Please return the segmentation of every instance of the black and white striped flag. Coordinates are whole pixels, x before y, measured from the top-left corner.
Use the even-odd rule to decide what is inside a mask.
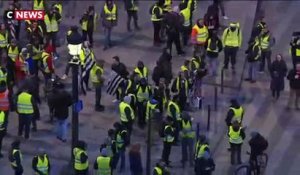
[[[91,52],[86,56],[85,61],[85,62],[82,67],[81,74],[81,79],[83,80],[85,79],[87,75],[89,75],[90,72],[93,67],[96,63],[94,59],[92,59],[91,55],[92,53]],[[82,89],[85,93],[85,88],[82,84]]]
[[[109,76],[107,88],[107,91],[106,92],[111,95],[115,95],[116,92],[119,86],[122,82],[124,82],[125,79],[120,76],[119,74],[114,71],[112,71]]]

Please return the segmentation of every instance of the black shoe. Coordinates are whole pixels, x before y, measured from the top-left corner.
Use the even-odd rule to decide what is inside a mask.
[[[182,51],[177,53],[179,54],[177,55],[182,56],[186,54],[184,53],[186,52]]]
[[[1,152],[0,155],[0,159],[3,158],[3,154]]]
[[[135,30],[140,31],[141,29],[138,25],[137,27],[136,25]]]
[[[243,80],[247,81],[252,81],[252,79],[250,78],[247,78]]]
[[[101,112],[104,111],[104,106],[102,105],[98,106],[96,106],[95,109],[95,111]]]
[[[32,127],[31,131],[33,132],[37,132],[37,128],[36,127]]]
[[[88,87],[86,89],[87,91],[91,91],[92,89]]]

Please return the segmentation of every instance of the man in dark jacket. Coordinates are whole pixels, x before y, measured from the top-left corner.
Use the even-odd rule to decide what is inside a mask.
[[[125,10],[126,10],[128,15],[127,22],[127,29],[130,33],[131,31],[131,26],[130,28],[131,22],[132,17],[134,21],[134,26],[136,30],[140,30],[140,27],[138,25],[138,0],[124,0],[125,2]]]
[[[113,56],[114,62],[111,67],[113,71],[114,70],[117,73],[123,78],[127,79],[129,77],[127,77],[129,74],[129,72],[128,72],[126,67],[124,63],[123,65],[122,61],[121,63],[119,58],[118,56],[114,56],[114,58]]]
[[[172,54],[172,44],[174,43],[176,47],[177,53],[178,55],[182,55],[186,53],[182,50],[180,40],[180,32],[181,26],[183,22],[184,21],[183,16],[179,15],[179,10],[177,6],[172,10],[172,11],[165,14],[163,21],[166,27],[167,37],[168,35],[167,44],[167,50],[168,48],[170,52],[168,53]]]
[[[173,76],[172,71],[172,65],[171,61],[172,57],[167,51],[167,49],[164,49],[162,54],[158,60],[156,64],[157,64],[153,71],[152,78],[152,79],[155,83],[157,86],[159,83],[159,79],[161,78],[165,78],[166,87],[167,86],[168,86],[172,80]]]
[[[256,81],[257,74],[259,66],[259,62],[261,54],[261,48],[260,43],[258,38],[255,38],[255,40],[251,42],[251,43],[247,51],[245,52],[248,54],[247,57],[249,65],[248,68],[248,78],[245,79],[245,81],[250,81],[251,83],[255,83]]]
[[[217,75],[218,67],[219,63],[218,58],[219,53],[221,52],[223,48],[222,41],[218,38],[217,33],[217,31],[213,31],[210,37],[208,38],[207,43],[207,50],[206,48],[207,54],[206,52],[207,59],[205,60],[208,60],[210,67],[210,75],[215,76]]]
[[[295,101],[295,108],[298,110],[300,110],[299,102],[300,96],[300,63],[298,63],[297,65],[296,63],[296,68],[289,71],[287,78],[290,82],[290,91],[289,100],[287,108],[290,109],[292,105],[294,99]]]
[[[68,109],[72,104],[72,96],[68,92],[64,90],[64,85],[60,83],[56,83],[54,88],[53,93],[48,99],[49,99],[49,105],[54,111],[54,115],[57,119],[57,139],[61,140],[62,142],[66,142],[67,128],[67,120],[69,113],[69,109]]]

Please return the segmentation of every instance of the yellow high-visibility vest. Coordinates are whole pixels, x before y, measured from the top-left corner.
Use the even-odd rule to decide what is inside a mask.
[[[206,26],[204,26],[201,28],[199,28],[197,24],[195,26],[194,24],[193,30],[194,28],[197,32],[197,37],[196,39],[197,43],[205,43],[208,37],[208,30]]]
[[[33,10],[44,10],[44,0],[41,0],[39,4],[38,1],[39,0],[34,0],[33,6]]]
[[[196,158],[200,158],[203,157],[204,154],[206,149],[209,147],[208,144],[199,144],[197,141],[196,148]]]
[[[188,81],[185,79],[180,79],[184,81],[185,95],[188,96]],[[181,83],[179,77],[177,77],[175,81],[176,81],[176,88],[179,93],[180,91],[180,85]]]
[[[132,7],[128,10],[134,11],[138,11],[138,7],[135,3],[134,0],[131,0]]]
[[[241,123],[243,111],[244,111],[242,107],[240,106],[241,107],[237,109],[232,107],[229,109],[233,110],[234,115],[234,119],[237,119],[238,122]]]
[[[268,35],[264,37],[261,37],[261,47],[263,50],[268,49],[269,45],[270,35]]]
[[[112,10],[109,10],[106,3],[105,2],[104,8],[104,12],[106,16],[106,20],[110,21],[114,21],[117,20],[116,13],[117,12],[117,8],[115,4],[113,4],[113,6]]]
[[[189,71],[188,67],[184,65],[183,64],[180,68],[180,69],[182,72],[187,71]]]
[[[149,120],[150,117],[154,117],[151,115],[153,114],[153,110],[155,110],[155,109],[157,105],[158,104],[151,104],[149,100],[146,105],[146,120]]]
[[[195,133],[192,128],[191,121],[188,120],[186,123],[183,119],[182,121],[182,137],[185,138],[193,138],[195,137]]]
[[[135,117],[134,112],[130,105],[125,102],[121,102],[119,105],[120,116],[120,120],[123,122],[128,122],[128,121],[125,111],[126,108],[129,108],[131,114],[131,118],[133,121]]]
[[[181,13],[184,18],[184,21],[183,26],[188,27],[190,26],[190,19],[191,15],[190,8],[186,8],[182,10],[181,9],[180,15]]]
[[[254,60],[258,60],[260,58],[261,54],[261,47],[259,43],[260,42],[255,42],[254,46],[252,48],[254,52],[255,47],[259,47],[257,48],[259,49],[257,54],[255,58],[254,59]]]
[[[19,50],[17,46],[16,45],[13,49],[12,46],[9,45],[8,48],[8,56],[14,63],[16,59],[16,58],[19,54]]]
[[[242,36],[240,30],[240,28],[238,28],[233,32],[229,29],[231,28],[228,28],[224,30],[222,38],[223,44],[224,46],[239,47],[241,46],[242,40]]]
[[[167,134],[169,135],[165,135],[164,138],[164,142],[166,142],[170,143],[174,142],[174,138],[175,139],[173,135]],[[174,128],[171,126],[170,125],[166,125],[164,129],[164,133],[166,129],[167,130],[168,128],[172,128],[171,129],[174,133]]]
[[[137,100],[138,102],[142,102],[148,100],[149,98],[149,89],[148,85],[146,88],[145,86],[145,91],[143,91],[141,86],[138,86],[137,89]]]
[[[181,112],[179,107],[178,104],[174,103],[176,102],[170,101],[169,102],[167,108],[167,115],[172,117],[172,118],[177,120],[181,120]],[[174,106],[176,111],[176,116],[173,116],[170,109],[171,109],[171,106]]]
[[[196,70],[200,68],[200,64],[197,59],[193,57],[190,62],[190,70],[192,70],[193,66],[195,70],[196,68]]]
[[[74,148],[73,150],[74,160],[75,158],[74,163],[74,169],[77,170],[84,170],[88,169],[89,163],[87,159],[86,161],[82,163],[81,160],[81,155],[82,153],[86,155],[87,157],[87,155],[86,151],[79,148]]]
[[[36,54],[32,57],[33,59],[34,60],[40,60],[42,57],[42,51],[41,47],[37,47],[33,46],[33,53],[34,53]]]
[[[82,66],[86,64],[87,60],[86,62],[86,59],[90,59],[95,60],[94,55],[94,54],[93,50],[89,49],[87,49],[83,48],[83,50],[82,48],[79,55],[80,61]]]
[[[5,83],[7,80],[7,73],[4,73],[0,68],[0,82],[4,81]]]
[[[241,129],[240,127],[238,131],[234,131],[232,126],[230,126],[229,129],[229,141],[230,143],[239,144],[243,143],[243,140],[241,136],[240,135]]]
[[[5,117],[5,113],[2,111],[0,111],[0,131],[6,130],[5,129],[5,124],[4,126]]]
[[[20,151],[21,150],[15,149],[13,149],[12,153],[13,157],[14,155],[17,151],[19,155],[22,162],[22,155]],[[11,165],[12,167],[17,168],[17,164],[15,159],[13,158],[12,162],[11,160]]]
[[[103,74],[103,69],[99,66],[95,64],[91,70],[90,73],[91,81],[94,83],[100,83],[100,82],[97,75],[97,71],[100,71],[101,75]]]
[[[158,18],[154,12],[155,8],[158,8],[159,10],[159,15],[162,15],[163,11],[163,9],[155,4],[153,8],[152,9],[151,21],[162,21],[162,18]]]
[[[217,39],[216,43],[217,41],[216,46],[216,47],[213,51],[210,46],[211,42],[211,38],[208,39],[207,51],[218,53],[219,52],[218,47],[219,46],[217,46],[219,41]]]
[[[164,9],[163,10],[168,12],[172,11],[172,6],[171,8],[172,2],[172,0],[165,0],[164,7]]]
[[[83,20],[81,24],[81,27],[83,31],[87,31],[88,20]]]
[[[98,157],[97,158],[97,162],[98,168],[97,175],[111,175],[111,169],[110,165],[111,159],[110,157],[106,157],[100,156]]]
[[[297,57],[300,56],[300,49],[296,49],[296,55]]]
[[[42,51],[42,61],[44,70],[46,73],[50,73],[50,71],[48,65],[47,60],[50,55],[50,54],[44,51],[43,53]]]
[[[142,73],[138,67],[137,66],[134,70],[134,72],[137,73],[140,78],[147,78],[148,76],[148,69],[144,66],[142,71]]]
[[[124,133],[127,133],[127,130],[122,130],[121,132],[117,133],[116,142],[117,149],[118,148],[122,148],[122,147],[125,143],[125,142],[122,137],[121,135]]]
[[[62,9],[62,4],[58,3],[57,2],[54,6],[54,7],[58,8],[58,12],[61,16],[62,14],[63,7]]]
[[[49,163],[49,161],[46,154],[45,153],[43,161],[40,157],[41,156],[37,156],[38,160],[36,167],[37,169],[45,175],[48,175]]]
[[[51,19],[48,18],[50,17],[46,14],[44,17],[44,21],[46,25],[46,31],[49,32],[58,32],[58,22],[55,18],[55,15],[53,14]]]
[[[5,34],[0,33],[0,48],[2,48],[7,47],[8,43],[8,33],[6,30]]]
[[[18,95],[17,104],[17,109],[18,113],[23,114],[33,114],[34,112],[33,108],[33,104],[31,102],[32,95],[26,92],[22,92],[22,93]]]
[[[156,170],[156,174],[159,175],[163,175],[163,172],[161,168],[156,166],[154,169],[155,172]]]

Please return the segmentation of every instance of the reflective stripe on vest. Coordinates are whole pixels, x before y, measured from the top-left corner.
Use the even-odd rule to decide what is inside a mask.
[[[296,49],[296,56],[300,56],[300,49]]]
[[[34,53],[36,54],[32,57],[34,61],[35,60],[40,60],[40,59],[42,56],[42,52],[41,47],[35,48],[37,47],[33,46],[33,53]]]
[[[156,5],[155,4],[152,10],[152,11],[151,15],[152,13],[151,17],[151,21],[162,21],[162,18],[157,18],[156,14],[154,12],[155,8],[158,8],[159,10],[159,15],[162,15],[163,11],[164,10],[160,7]]]
[[[12,46],[9,46],[8,49],[8,58],[9,56],[14,63],[16,58],[19,54],[19,50],[17,46],[16,45],[13,49]]]
[[[81,26],[82,30],[87,31],[88,20],[83,20],[81,24]]]
[[[48,174],[49,162],[47,157],[45,153],[43,161],[40,157],[41,156],[37,156],[38,160],[37,165],[36,165],[38,170],[44,174],[45,175],[47,175]]]
[[[3,48],[7,46],[8,42],[8,34],[6,31],[5,34],[0,33],[0,48]]]
[[[223,43],[225,45],[223,46],[239,47],[240,38],[239,35],[240,29],[238,28],[233,32],[228,28],[226,29],[225,29],[224,33],[225,35]]]
[[[106,16],[106,20],[111,21],[117,20],[116,19],[116,14],[117,8],[115,4],[113,4],[113,6],[112,10],[109,10],[106,3],[105,2],[104,8],[104,12]]]
[[[3,81],[5,81],[6,83],[7,79],[7,73],[4,73],[0,68],[0,82]]]
[[[184,81],[185,95],[188,96],[188,81],[184,79],[181,80]],[[178,76],[176,79],[176,88],[179,93],[180,90],[180,85],[181,83]]]
[[[44,21],[46,25],[46,31],[49,32],[57,32],[58,30],[58,23],[56,19],[55,18],[55,14],[53,14],[51,19],[50,20],[48,15],[47,13],[44,17]]]
[[[270,35],[268,35],[266,36],[261,38],[261,48],[265,50],[266,49],[268,49],[269,45],[269,43]]]
[[[241,106],[237,109],[232,107],[230,109],[233,111],[234,115],[234,119],[238,119],[237,120],[240,124],[241,122],[243,112],[243,108]]]
[[[193,66],[195,70],[196,70],[200,68],[200,64],[197,59],[193,57],[190,62],[190,70],[194,69],[193,68]]]
[[[174,102],[173,101],[169,101],[167,108],[167,115],[172,117],[174,119],[180,120],[180,114],[181,114],[179,106]],[[171,109],[171,106],[174,106],[175,107],[176,115],[177,116],[173,116],[170,109]]]
[[[182,121],[182,137],[185,138],[193,138],[195,137],[195,133],[192,128],[191,121],[188,120],[186,123],[183,119]]]
[[[180,69],[182,72],[187,71],[189,70],[187,66],[183,65],[180,67]]]
[[[131,0],[132,7],[128,10],[135,11],[139,10],[138,9],[138,5],[137,7],[134,1],[136,0]]]
[[[258,46],[258,52],[255,58],[254,59],[254,60],[258,60],[260,58],[261,54],[261,47],[259,43],[260,42],[255,42],[255,44],[252,48],[254,52],[256,46],[257,48]]]
[[[155,170],[157,175],[163,175],[163,172],[161,168],[159,167],[155,167],[154,170]]]
[[[143,67],[142,73],[138,67],[137,66],[134,70],[135,74],[136,72],[140,78],[147,78],[148,74],[148,69],[145,67]]]
[[[196,154],[196,158],[200,158],[203,157],[204,154],[206,149],[208,148],[208,145],[206,144],[198,144],[198,142],[196,148],[197,148],[196,152],[197,150]]]
[[[190,19],[191,13],[189,8],[184,8],[186,9],[181,10],[181,12],[180,12],[183,16],[184,17],[184,21],[183,26],[188,27],[190,26]]]
[[[97,158],[98,172],[97,174],[100,175],[111,175],[111,169],[110,164],[111,158],[109,157],[104,157],[100,156]]]
[[[124,144],[125,142],[122,137],[121,134],[128,132],[125,130],[123,130],[119,133],[117,133],[116,142],[117,148],[121,148]]]
[[[164,141],[170,143],[172,143],[174,140],[174,136],[170,135],[166,135],[165,133]],[[173,129],[170,125],[166,125],[168,126],[165,126],[164,131],[164,133],[166,129],[171,128],[171,129],[174,133],[174,127]]]
[[[171,8],[172,2],[172,0],[165,0],[164,7],[164,9],[163,10],[168,12],[172,11],[172,6]]]
[[[40,3],[38,3],[38,0],[34,0],[33,9],[34,10],[44,10],[44,4],[43,0],[40,1]]]
[[[128,122],[128,121],[125,111],[126,108],[129,108],[131,115],[131,119],[133,120],[135,118],[133,109],[132,109],[130,105],[125,102],[121,102],[119,105],[120,116],[120,120],[123,122]]]
[[[146,86],[144,92],[141,86],[138,86],[137,89],[137,100],[138,102],[142,102],[148,100],[149,98],[149,88],[150,87]]]
[[[33,106],[31,102],[32,95],[26,92],[21,92],[23,93],[19,94],[17,102],[17,107],[18,113],[23,114],[32,114],[34,113]]]
[[[88,159],[86,162],[82,163],[81,162],[81,155],[82,153],[86,155],[87,155],[86,151],[83,150],[78,148],[74,148],[73,150],[74,160],[75,158],[74,162],[74,166],[75,170],[84,170],[88,169]]]
[[[11,166],[17,168],[17,164],[15,159],[14,156],[14,155],[17,151],[20,157],[20,161],[22,161],[22,155],[20,151],[21,150],[13,149],[12,153],[13,157],[13,161],[11,161]]]
[[[229,128],[229,141],[230,143],[239,144],[243,143],[243,140],[241,136],[240,135],[241,128],[239,128],[239,130],[237,132],[233,130],[233,128],[231,125]]]
[[[132,87],[132,80],[129,79],[127,85],[125,92],[125,94],[128,94],[129,89]]]
[[[8,92],[9,92],[6,88],[6,91],[1,93],[0,94],[0,111],[8,111],[9,109],[9,103]]]
[[[195,29],[197,32],[197,40],[196,38],[197,43],[205,43],[208,37],[208,31],[206,26],[204,26],[201,28],[198,27],[198,25],[196,25],[192,28]]]
[[[5,124],[4,126],[5,117],[5,113],[2,111],[0,111],[0,131],[6,130],[5,129]]]
[[[216,48],[213,50],[212,51],[210,44],[211,46],[211,39],[208,39],[207,51],[218,53],[218,47],[217,46],[219,41],[217,39],[216,42]]]
[[[100,82],[97,75],[97,71],[100,71],[101,76],[103,73],[103,69],[95,64],[91,70],[90,73],[91,81],[94,83],[100,83]]]

